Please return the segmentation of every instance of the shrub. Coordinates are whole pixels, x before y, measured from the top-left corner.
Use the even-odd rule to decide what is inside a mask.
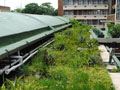
[[[90,35],[89,31],[91,28],[90,26],[82,24],[77,21],[73,20],[73,27],[69,28],[65,31],[55,34],[55,42],[47,48],[41,48],[39,52],[32,60],[31,64],[26,66],[27,68],[23,70],[28,72],[27,75],[22,80],[18,78],[14,83],[10,81],[10,83],[5,87],[4,85],[2,86],[3,90],[7,87],[7,90],[15,90],[20,87],[20,90],[103,90],[101,89],[110,90],[114,90],[111,80],[106,70],[102,67],[101,63],[101,59],[99,55],[100,51],[98,49],[98,42],[94,39],[90,39]],[[40,78],[35,77],[36,73],[40,75]],[[33,74],[28,75],[30,71]]]
[[[114,38],[119,38],[120,36],[120,24],[116,24],[116,25],[113,26],[113,25],[109,27],[109,31],[110,35]]]
[[[108,30],[111,30],[114,26],[114,24],[107,24]]]

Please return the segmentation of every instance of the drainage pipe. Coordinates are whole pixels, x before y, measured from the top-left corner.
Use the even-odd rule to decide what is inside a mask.
[[[43,44],[23,56],[12,56],[13,58],[20,58],[11,64],[12,67],[10,68],[10,65],[5,67],[5,68],[0,71],[0,74],[2,74],[3,72],[5,72],[5,74],[7,74],[8,75],[12,71],[24,64],[27,61],[38,52],[38,48],[45,47],[54,42],[54,40],[48,41],[48,42],[43,43]],[[15,65],[15,64],[17,64],[18,62],[21,62],[18,65]],[[24,58],[25,58],[25,59]],[[23,59],[24,59],[24,60]],[[15,66],[14,65],[15,65]],[[10,69],[9,68],[10,68]]]
[[[35,52],[29,55],[26,59],[21,62],[19,62],[21,63],[17,65],[12,67],[12,68],[5,70],[5,74],[7,74],[8,76],[9,73],[22,65],[27,61],[39,51],[35,51]]]

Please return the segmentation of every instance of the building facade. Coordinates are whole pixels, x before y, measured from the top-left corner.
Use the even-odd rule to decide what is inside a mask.
[[[115,13],[116,17],[115,16],[116,20],[116,23],[119,23],[120,25],[120,0],[117,0],[116,3],[116,9]]]
[[[108,23],[116,24],[120,24],[120,0],[109,0],[109,10],[108,19],[104,21],[101,22],[105,23],[106,26]]]
[[[108,19],[109,8],[109,4],[108,1],[110,0],[59,0],[58,5],[59,3],[59,14],[60,16],[64,16],[76,19],[84,23],[85,24],[91,25],[95,27],[103,28],[104,26],[104,22],[102,22],[100,21],[104,21]]]
[[[2,6],[0,6],[0,12],[10,12],[10,7]]]

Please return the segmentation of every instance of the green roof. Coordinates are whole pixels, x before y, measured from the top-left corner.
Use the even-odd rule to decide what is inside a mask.
[[[68,22],[69,22],[69,18],[68,21],[63,17],[60,18],[52,16],[39,15],[25,14],[16,13],[4,12],[0,12],[0,37],[7,36],[20,33],[26,32],[42,28],[50,26],[54,26],[64,24]]]
[[[56,16],[41,15],[25,14],[16,13],[4,12],[0,12],[0,44],[0,58],[4,58],[7,53],[7,50],[9,53],[13,53],[17,50],[22,48],[21,47],[25,46],[27,43],[31,43],[48,35],[63,29],[71,25],[69,22],[69,18]]]
[[[43,23],[47,24],[45,25],[54,26],[63,24],[67,23],[63,20],[58,18],[58,17],[49,16],[45,15],[47,16],[43,15],[27,15],[30,16],[42,22]]]

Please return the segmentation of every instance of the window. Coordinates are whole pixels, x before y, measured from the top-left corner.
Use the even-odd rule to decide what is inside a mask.
[[[90,20],[88,20],[88,25],[92,25],[92,21]]]
[[[85,20],[84,19],[83,24],[87,24],[87,20]]]
[[[84,0],[84,5],[88,4],[87,0]]]
[[[75,10],[74,11],[74,15],[77,15],[77,12],[79,11]]]
[[[96,0],[94,0],[94,4],[98,4],[98,1]]]
[[[68,14],[69,15],[73,15],[73,11],[71,9]]]
[[[117,4],[116,17],[116,21],[120,22],[120,0],[117,0]]]
[[[82,5],[82,0],[79,0],[79,5]]]
[[[93,0],[89,0],[89,5],[93,4],[92,1]]]
[[[73,5],[73,0],[69,0],[69,5]]]
[[[108,0],[104,0],[104,4],[108,4]]]
[[[78,4],[77,0],[74,0],[74,5],[78,5]]]
[[[101,25],[102,25],[102,24],[101,20],[98,20],[99,23],[97,24]]]
[[[100,15],[103,15],[103,10],[100,10]]]
[[[104,15],[107,15],[108,14],[107,10],[104,10]]]
[[[97,10],[97,14],[101,14],[102,12],[102,10]]]
[[[81,14],[82,16],[82,11],[78,11],[80,16]]]
[[[87,15],[87,11],[84,10],[83,13],[83,15]]]
[[[64,11],[64,15],[68,15],[68,11]]]
[[[90,10],[88,10],[88,15],[92,15],[94,13]]]
[[[67,5],[67,0],[64,0],[64,5]]]
[[[97,15],[97,10],[94,10],[94,15]]]
[[[93,25],[97,25],[98,21],[97,20],[93,20]]]
[[[103,4],[103,0],[99,0],[99,4]]]

